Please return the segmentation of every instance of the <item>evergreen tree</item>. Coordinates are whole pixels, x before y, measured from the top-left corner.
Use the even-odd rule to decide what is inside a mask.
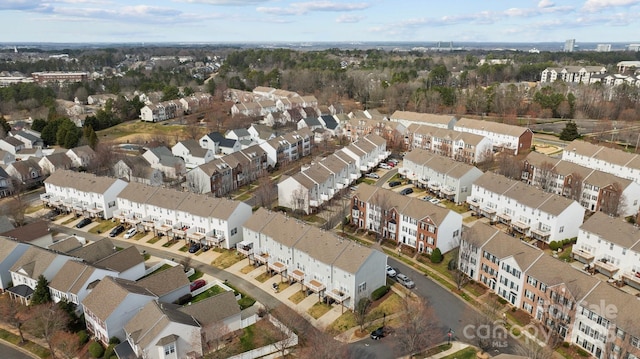
[[[439,248],[435,248],[431,254],[431,258],[430,258],[432,263],[441,263],[443,259],[443,256]]]
[[[560,134],[559,138],[562,140],[567,141],[572,141],[580,137],[576,123],[572,121],[568,121],[565,127]]]
[[[37,284],[33,293],[32,298],[30,304],[33,305],[37,305],[51,302],[51,298],[48,286],[48,282],[46,278],[41,274],[38,278]]]

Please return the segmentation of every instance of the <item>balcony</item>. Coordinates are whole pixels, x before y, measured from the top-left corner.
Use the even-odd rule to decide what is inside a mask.
[[[309,205],[312,207],[318,207],[319,205],[319,201],[315,200],[309,200]]]
[[[253,254],[253,243],[251,242],[243,241],[237,244],[236,248],[237,252],[247,257],[248,257]]]
[[[509,224],[511,221],[511,217],[508,215],[504,213],[499,213],[498,215],[497,213],[498,221],[505,224]]]
[[[267,267],[272,270],[279,274],[281,274],[287,270],[287,266],[283,263],[279,261],[275,261],[275,262],[267,264]]]
[[[224,235],[216,234],[216,230],[213,230],[206,233],[205,234],[205,239],[208,245],[213,246],[221,246],[221,244],[225,239]]]
[[[537,228],[535,229],[531,229],[531,234],[533,238],[547,242],[548,242],[550,235],[550,230],[545,230]]]
[[[326,288],[326,286],[320,282],[314,279],[305,283],[306,286],[313,291],[317,293],[319,293],[325,290]]]
[[[333,299],[337,302],[341,304],[342,303],[350,297],[348,293],[341,291],[337,289],[332,289],[334,290],[328,291],[325,294],[329,297]]]
[[[169,225],[160,221],[156,221],[154,224],[154,229],[158,232],[167,235],[172,231],[172,226]]]
[[[441,193],[447,196],[454,196],[456,193],[455,188],[453,188],[448,186],[446,187],[441,188]]]
[[[268,263],[269,255],[268,253],[264,252],[256,252],[254,255],[255,260],[263,264],[267,264]]]
[[[604,259],[601,259],[595,262],[594,261],[595,268],[597,271],[609,277],[613,277],[617,272],[619,269],[618,267],[608,261]]]
[[[575,244],[572,249],[572,250],[571,254],[574,259],[582,263],[587,264],[591,263],[594,259],[594,255],[588,252],[575,248]]]
[[[359,174],[350,173],[349,175],[349,179],[352,181],[357,180],[359,178]],[[362,166],[361,169],[359,170],[362,170]],[[348,183],[347,184],[348,186]]]
[[[520,221],[515,221],[517,222],[513,222],[511,226],[512,228],[513,229],[518,232],[524,234],[527,232],[530,227],[530,226]]]
[[[196,227],[191,227],[186,231],[186,235],[187,239],[200,243],[204,238],[205,240],[205,234],[201,233],[196,230]]]
[[[320,199],[323,201],[327,201],[331,198],[330,197],[328,194],[322,193],[324,194],[320,194]]]
[[[640,272],[626,272],[622,274],[622,279],[624,283],[633,287],[639,290],[640,290]]]
[[[90,207],[85,207],[86,211],[94,215],[98,215],[104,211],[104,209],[100,204],[94,203],[95,204],[88,206]]]
[[[298,269],[295,269],[289,273],[289,277],[299,282],[304,282],[304,276],[305,276],[304,272]]]
[[[440,184],[436,182],[429,182],[428,187],[431,190],[435,192],[438,192],[440,189]]]

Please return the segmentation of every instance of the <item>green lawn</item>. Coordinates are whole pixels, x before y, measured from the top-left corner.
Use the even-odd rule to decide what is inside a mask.
[[[224,292],[225,290],[221,287],[217,285],[215,285],[204,292],[197,295],[192,298],[191,302],[194,303],[216,295]]]
[[[223,250],[221,255],[212,261],[211,265],[223,269],[225,269],[231,266],[244,259],[245,257],[241,255],[234,250]]]
[[[87,231],[90,233],[97,234],[106,233],[117,225],[113,222],[109,220],[95,220],[98,224]]]
[[[41,358],[46,358],[50,357],[50,352],[45,348],[37,344],[30,341],[25,342],[27,343],[19,346],[26,350],[31,353],[32,353]],[[3,329],[0,329],[0,339],[6,341],[15,345],[19,345],[20,337],[14,334]]]
[[[70,218],[62,222],[61,225],[65,225],[69,224],[73,222],[78,219],[74,216],[71,216]]]
[[[298,291],[288,298],[291,301],[296,304],[300,303],[301,301],[305,299],[306,296],[305,295],[303,291]]]
[[[147,243],[152,244],[153,244],[157,243],[160,239],[162,237],[155,236],[154,237],[148,240]]]
[[[190,281],[193,281],[202,277],[204,273],[196,269],[194,273],[189,278]]]
[[[321,302],[317,302],[307,311],[314,319],[318,319],[329,311],[331,310],[331,306],[327,304]]]
[[[258,281],[262,283],[263,283],[270,278],[271,278],[271,274],[270,276],[267,272],[265,272],[254,278]]]

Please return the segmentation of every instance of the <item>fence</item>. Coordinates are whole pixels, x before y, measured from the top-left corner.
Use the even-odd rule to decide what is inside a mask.
[[[276,348],[282,348],[283,344],[288,348],[292,347],[298,344],[298,336],[280,322],[275,318],[269,314],[269,319],[273,325],[287,335],[287,338],[281,341],[249,351],[240,354],[227,359],[251,359],[260,358],[280,351]]]

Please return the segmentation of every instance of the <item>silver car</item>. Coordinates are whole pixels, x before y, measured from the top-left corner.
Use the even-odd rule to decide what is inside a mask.
[[[396,276],[396,280],[401,284],[406,287],[406,288],[411,289],[415,287],[415,283],[409,278],[404,274],[400,273],[399,272]]]

